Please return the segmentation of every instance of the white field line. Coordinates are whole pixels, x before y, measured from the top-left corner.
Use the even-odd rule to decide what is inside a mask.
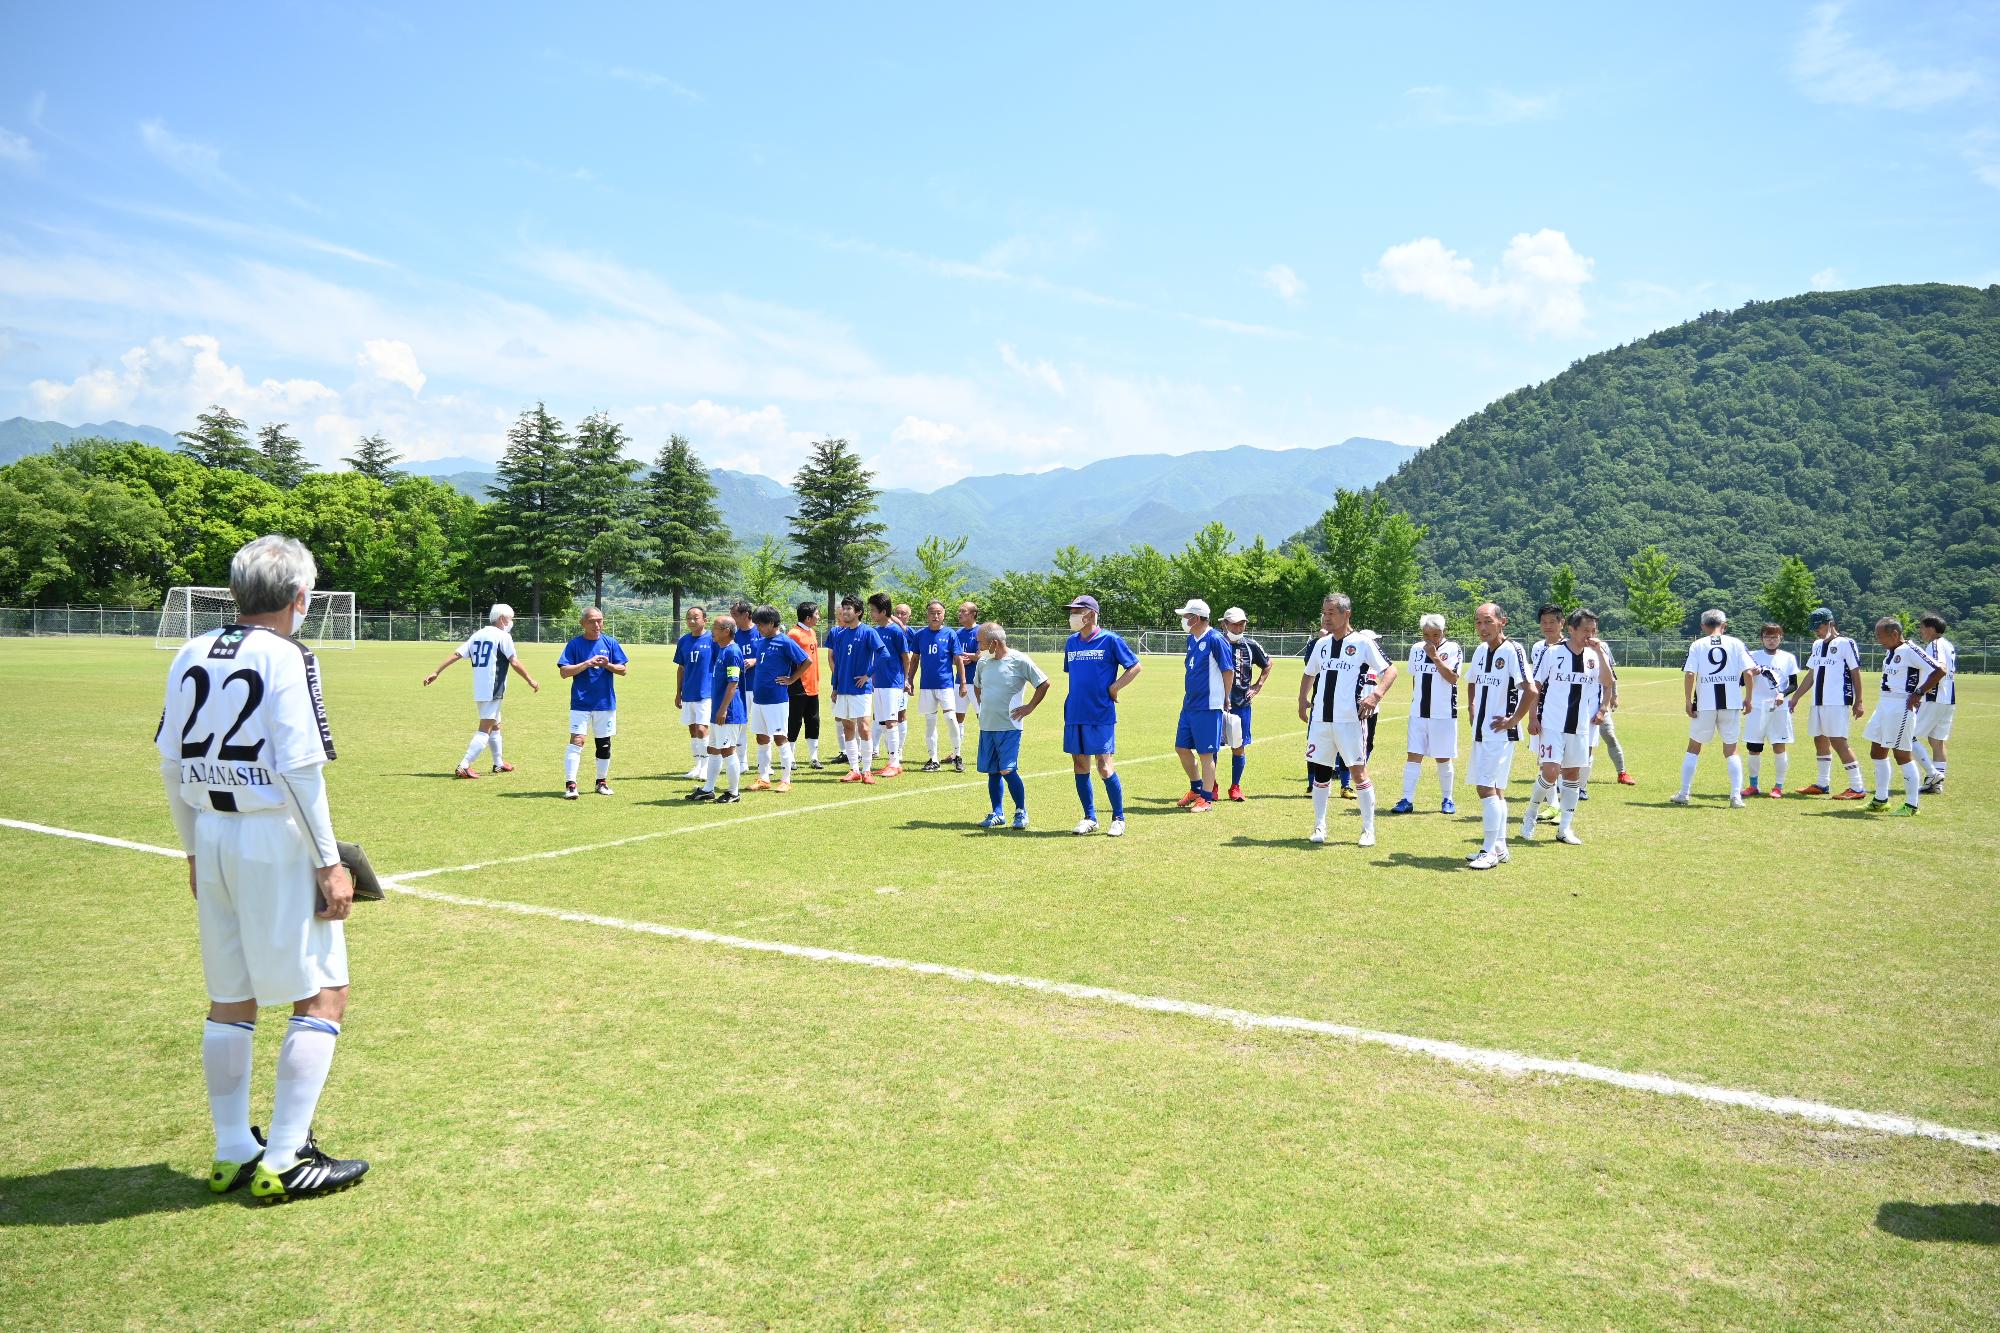
[[[384,887],[406,896],[456,906],[592,926],[801,960],[872,968],[1030,992],[1151,1013],[1175,1015],[1251,1029],[1306,1033],[1428,1056],[1444,1063],[1513,1075],[1537,1074],[1599,1083],[1633,1091],[1759,1111],[1771,1115],[1903,1137],[1926,1138],[2000,1154],[2000,1132],[1961,1129],[1926,1120],[1610,1068],[1581,1061],[1559,1060],[1294,1016],[1266,1014],[1174,998],[1145,995],[1108,988],[884,956],[755,939],[540,905],[470,897],[384,880]],[[177,858],[177,850],[2,818],[5,827]]]
[[[748,823],[861,806],[868,804],[981,787],[985,785],[984,777],[976,780],[941,784],[916,784],[870,796],[841,799],[800,806],[786,806],[765,811],[670,828],[600,842],[492,859],[480,862],[408,871],[396,877],[406,881],[480,870],[496,866],[563,857],[679,836],[685,836]],[[1118,769],[1176,758],[1176,752],[1168,752],[1118,761]],[[1071,775],[1072,768],[1023,774],[1024,780],[1039,780]],[[1305,731],[1294,731],[1257,739],[1252,745],[1301,737]]]

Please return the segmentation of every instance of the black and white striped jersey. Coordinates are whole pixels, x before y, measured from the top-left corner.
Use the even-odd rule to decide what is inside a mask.
[[[1808,655],[1806,669],[1814,673],[1812,702],[1816,706],[1824,705],[1847,706],[1854,702],[1854,686],[1859,673],[1861,661],[1855,642],[1846,636],[1835,635],[1815,641]]]
[[[1543,734],[1555,733],[1573,735],[1586,734],[1601,706],[1604,679],[1603,660],[1597,650],[1587,646],[1578,650],[1564,643],[1547,647],[1533,676],[1541,693],[1540,723]]]
[[[1412,718],[1437,719],[1457,718],[1457,695],[1455,685],[1445,681],[1426,649],[1426,643],[1420,639],[1410,650],[1407,661],[1412,677],[1412,695],[1411,714]],[[1462,651],[1455,641],[1446,638],[1437,648],[1437,656],[1455,675],[1462,669]]]
[[[1749,653],[1742,640],[1730,634],[1715,634],[1696,639],[1691,643],[1684,668],[1685,673],[1695,676],[1695,703],[1698,708],[1718,710],[1741,710],[1743,703],[1743,675],[1752,668]]]
[[[1466,675],[1472,712],[1472,728],[1475,742],[1483,742],[1494,736],[1488,726],[1493,719],[1509,717],[1519,705],[1521,693],[1529,673],[1522,645],[1504,638],[1498,645],[1479,644],[1471,653]],[[1508,740],[1519,741],[1518,727],[1505,733]]]

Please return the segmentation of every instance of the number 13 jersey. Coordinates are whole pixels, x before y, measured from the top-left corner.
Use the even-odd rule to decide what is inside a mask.
[[[316,660],[303,644],[263,627],[230,625],[193,638],[176,654],[169,676],[156,743],[162,756],[180,764],[180,798],[194,809],[236,813],[286,808],[286,796],[277,784],[276,774],[331,761],[335,752],[322,701]]]

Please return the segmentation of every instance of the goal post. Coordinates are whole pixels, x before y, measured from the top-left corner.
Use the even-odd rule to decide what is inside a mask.
[[[236,604],[228,588],[180,586],[169,589],[163,602],[155,643],[156,648],[177,650],[191,638],[235,622],[237,617]],[[296,637],[321,648],[354,648],[356,635],[355,594],[347,591],[313,591],[309,596],[307,616]]]

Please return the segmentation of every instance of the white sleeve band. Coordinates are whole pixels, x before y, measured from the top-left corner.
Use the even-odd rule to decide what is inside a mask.
[[[179,763],[171,759],[163,759],[160,768],[171,812],[183,850],[189,857],[194,854],[196,839],[196,812],[182,799]]]
[[[319,765],[308,765],[301,768],[280,772],[277,776],[293,817],[312,845],[314,865],[323,869],[340,861],[337,844],[332,828],[323,772]]]

